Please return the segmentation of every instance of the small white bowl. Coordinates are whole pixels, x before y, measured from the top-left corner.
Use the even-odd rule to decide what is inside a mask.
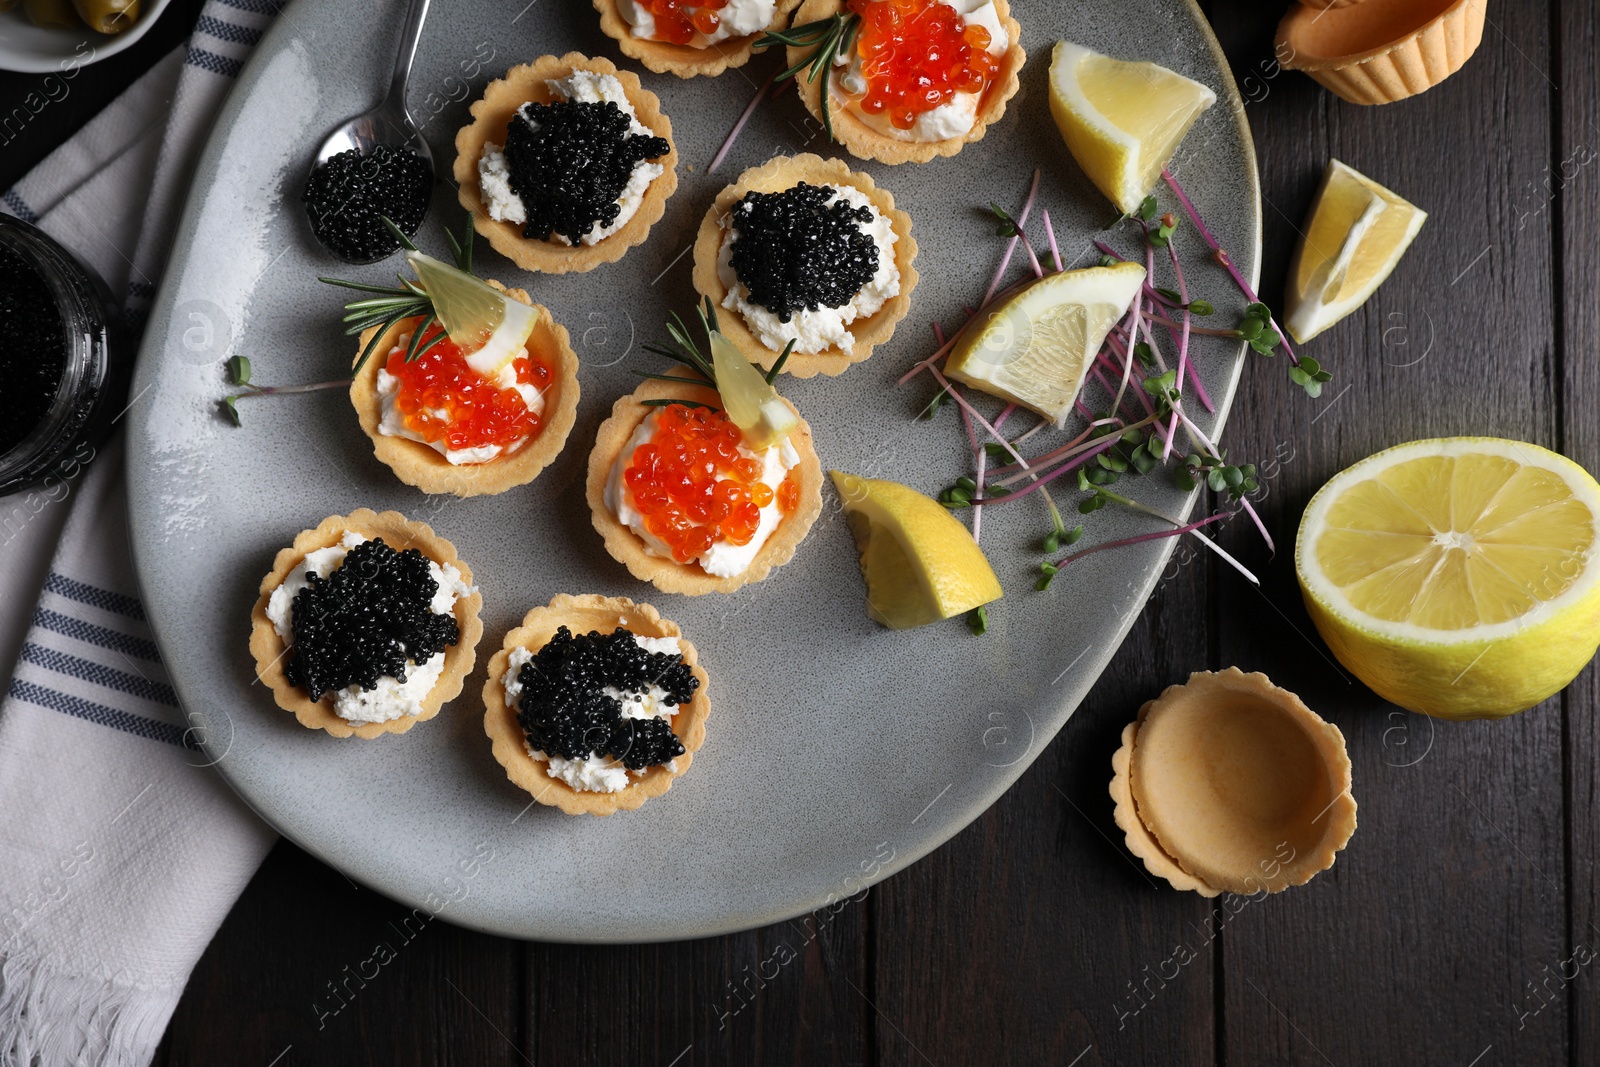
[[[25,73],[47,73],[69,71],[103,60],[130,47],[144,35],[165,10],[171,0],[147,0],[139,18],[133,26],[120,34],[102,35],[86,26],[70,30],[44,28],[33,25],[19,7],[0,15],[0,70]]]

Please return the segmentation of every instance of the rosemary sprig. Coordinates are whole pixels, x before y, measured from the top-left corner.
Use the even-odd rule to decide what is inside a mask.
[[[660,355],[686,367],[712,388],[716,387],[715,370],[711,359],[701,351],[693,339],[690,329],[675,310],[665,327],[676,348],[653,344],[643,345],[644,350]],[[708,297],[696,309],[701,326],[707,337],[718,328],[715,306]],[[686,379],[640,372],[636,372],[647,378],[682,381]]]
[[[774,384],[792,352],[796,343],[796,338],[791,338],[778,358],[764,376],[768,385]]]
[[[713,405],[691,400],[668,398],[658,398],[639,401],[643,406],[656,407],[679,406],[694,408],[703,408],[709,410],[719,410]],[[681,381],[687,379],[677,379]]]
[[[361,292],[379,295],[345,304],[346,335],[358,335],[371,328],[376,330],[353,364],[352,375],[358,373],[392,327],[409,317],[423,320],[413,332],[405,357],[406,362],[412,362],[444,340],[446,335],[441,331],[423,343],[422,339],[427,330],[437,319],[429,294],[416,283],[397,274],[398,287],[376,285],[320,276],[318,281]],[[446,238],[457,268],[471,274],[474,231],[469,217],[461,240],[446,230]],[[420,251],[410,238],[389,218],[383,216],[382,221],[403,248],[409,251]]]
[[[830,17],[783,31],[769,31],[756,41],[754,48],[762,50],[779,46],[810,50],[801,61],[776,76],[775,83],[795,77],[802,71],[807,71],[807,81],[815,82],[830,69],[836,57],[848,54],[859,30],[860,18],[857,14],[840,12]],[[819,106],[829,139],[837,141],[831,119],[830,96],[830,77],[822,77],[819,89]]]
[[[638,370],[634,372],[644,379],[706,386],[719,390],[714,359],[706,354],[696,342],[689,326],[677,312],[671,312],[665,328],[674,345],[644,344],[645,350],[664,357],[687,369],[694,377],[669,373],[665,374]],[[708,296],[695,308],[700,328],[709,345],[714,336],[720,332],[716,306]],[[767,385],[771,387],[793,350],[796,341],[790,340],[768,371],[761,373]],[[719,410],[715,405],[669,398],[641,401],[644,405],[654,407],[678,405]]]

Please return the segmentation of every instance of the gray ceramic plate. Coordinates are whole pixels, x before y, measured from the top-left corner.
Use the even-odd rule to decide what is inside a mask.
[[[383,280],[395,264],[350,269],[317,253],[295,196],[313,147],[338,120],[372,107],[389,61],[399,5],[297,0],[262,42],[223,111],[200,168],[140,359],[129,439],[133,538],[146,605],[205,756],[264,818],[299,844],[366,885],[466,926],[522,937],[581,942],[698,937],[777,921],[856,892],[934,849],[992,804],[1056,734],[1110,658],[1168,562],[1170,540],[1091,557],[1042,594],[1032,590],[1046,513],[1031,501],[986,515],[984,543],[1008,593],[981,640],[959,622],[892,633],[868,621],[851,537],[832,500],[792,563],[733,596],[670,597],[630,578],[591,530],[581,477],[596,428],[615,398],[661,362],[639,348],[661,336],[667,310],[692,307],[688,247],[707,205],[723,185],[776,152],[830,151],[790,92],[762,107],[719,173],[705,167],[775,57],[712,80],[642,75],[673,120],[683,181],[649,240],[618,263],[579,276],[529,276],[480,245],[481,270],[527,289],[570,329],[583,363],[581,413],[563,456],[530,487],[470,501],[425,496],[401,484],[374,457],[342,390],[243,402],[244,428],[227,427],[215,413],[228,354],[250,356],[258,383],[307,383],[341,376],[353,350],[338,333],[342,293],[315,281],[319,273]],[[932,320],[954,323],[981,292],[1003,249],[984,204],[1019,205],[1035,166],[1067,259],[1092,262],[1089,241],[1115,214],[1073,164],[1047,114],[1049,47],[1063,37],[1121,56],[1135,40],[1158,61],[1213,86],[1220,98],[1183,145],[1176,170],[1248,278],[1258,270],[1259,208],[1254,157],[1235,86],[1198,9],[1180,0],[1115,0],[1078,4],[1013,0],[1030,57],[1018,96],[984,141],[930,165],[864,166],[913,217],[922,281],[895,338],[841,378],[783,383],[812,424],[823,464],[937,491],[964,471],[965,440],[950,408],[931,423],[912,420],[932,389],[893,380],[930,349]],[[463,696],[403,737],[337,740],[300,727],[255,680],[246,646],[251,604],[277,550],[324,517],[363,506],[403,511],[453,540],[483,589],[485,635]],[[625,595],[653,603],[697,644],[711,677],[712,717],[691,772],[639,811],[595,819],[530,805],[491,758],[478,701],[488,657],[527,609],[561,592]],[[586,2],[538,3],[463,2],[435,5],[412,84],[412,105],[447,175],[456,131],[483,85],[511,65],[570,50],[619,58]],[[1241,360],[1235,345],[1201,343],[1196,360],[1221,413],[1232,397]],[[443,255],[442,224],[461,225],[453,188],[442,182],[420,244]],[[1138,516],[1102,510],[1089,522],[1095,540],[1153,530]],[[1196,266],[1195,285],[1231,315],[1241,304],[1220,269]],[[1176,514],[1192,502],[1152,478],[1138,492]],[[1185,260],[1202,264],[1205,251],[1186,239]]]

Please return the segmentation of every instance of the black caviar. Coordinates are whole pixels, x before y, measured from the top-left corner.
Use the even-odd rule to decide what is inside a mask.
[[[62,315],[55,297],[39,271],[15,251],[0,244],[0,330],[7,340],[0,348],[0,396],[5,397],[6,413],[0,420],[0,456],[12,450],[45,419],[58,394],[69,350]]]
[[[563,625],[520,671],[517,680],[523,687],[518,719],[532,747],[547,754],[577,761],[599,754],[612,756],[632,771],[667,762],[685,751],[666,720],[623,718],[621,702],[600,690],[608,685],[625,692],[645,692],[653,685],[665,690],[667,702],[679,705],[691,702],[699,683],[680,655],[651,652],[639,646],[630,631],[622,628],[606,635],[595,631],[576,637]]]
[[[667,155],[671,146],[664,138],[631,133],[630,118],[612,101],[590,102],[557,101],[549,104],[529,103],[518,119],[510,123],[504,149],[510,187],[525,206],[526,220],[522,233],[527,239],[548,240],[554,231],[575,245],[597,225],[612,226],[621,210],[618,201],[638,163]]]
[[[862,231],[859,224],[872,222],[875,213],[868,207],[856,207],[841,196],[830,204],[834,189],[802,182],[779,193],[748,192],[731,210],[731,224],[739,233],[732,246],[731,265],[753,301],[776,314],[781,322],[790,322],[794,311],[844,307],[877,274],[880,253],[872,236]]]
[[[429,164],[415,153],[380,144],[366,155],[353,148],[333,156],[313,168],[302,194],[314,234],[323,245],[347,261],[364,262],[382,258],[401,247],[381,220],[385,215],[409,236],[415,234],[425,217],[431,196],[431,174]]]
[[[453,615],[435,615],[430,607],[439,585],[430,572],[428,558],[415,548],[397,552],[378,537],[350,549],[339,567],[323,578],[308,572],[308,585],[294,596],[292,607],[294,641],[285,675],[292,684],[306,688],[314,702],[327,692],[355,685],[370,691],[385,674],[404,682],[408,658],[419,665],[459,639],[458,623]]]

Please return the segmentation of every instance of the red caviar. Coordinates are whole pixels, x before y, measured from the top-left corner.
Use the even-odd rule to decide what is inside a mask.
[[[987,27],[965,23],[963,16],[941,0],[848,0],[847,9],[861,17],[856,46],[868,88],[858,106],[867,114],[887,113],[893,126],[904,131],[912,128],[920,115],[946,103],[958,92],[981,94],[999,72],[999,60],[987,51],[992,39]]]
[[[394,402],[405,426],[430,443],[442,443],[451,451],[498,445],[506,450],[540,433],[543,419],[528,409],[521,395],[513,388],[502,388],[470,366],[460,348],[446,337],[419,358],[406,363],[404,348],[388,357],[385,369],[400,381]],[[512,362],[518,383],[529,384],[542,394],[551,383],[551,368],[527,350]],[[442,331],[435,324],[424,334],[423,343]]]
[[[720,541],[742,546],[752,541],[761,520],[761,509],[774,500],[774,489],[760,481],[765,464],[738,451],[744,435],[723,411],[672,404],[659,409],[657,428],[650,439],[636,447],[623,476],[648,532],[668,546],[679,563],[690,563]],[[793,511],[782,506],[789,478],[776,493],[782,511]]]
[[[697,32],[709,37],[717,31],[721,23],[720,9],[725,8],[729,0],[635,0],[636,4],[652,15],[655,21],[654,39],[681,45],[691,44]]]

